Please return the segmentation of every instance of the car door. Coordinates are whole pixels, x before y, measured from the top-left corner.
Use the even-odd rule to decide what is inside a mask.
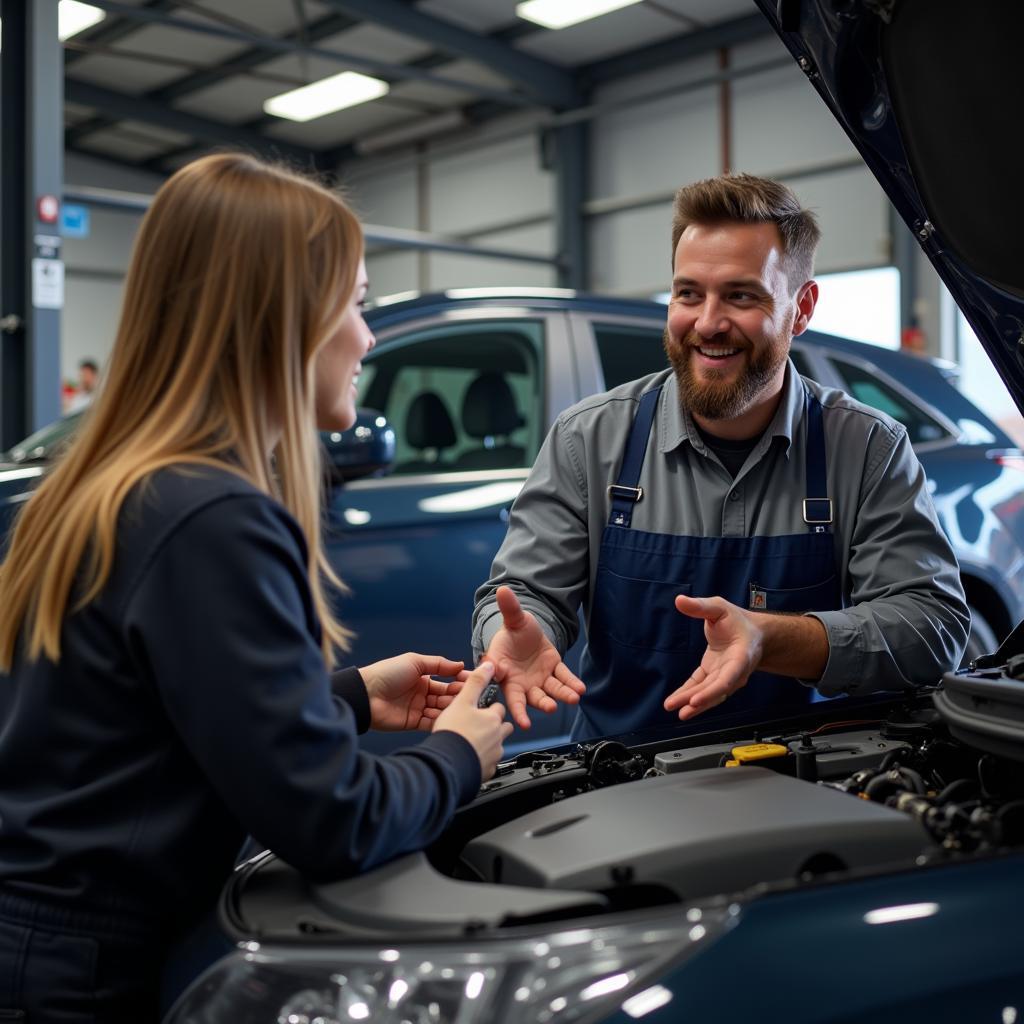
[[[490,575],[492,560],[504,536],[509,509],[529,471],[549,424],[549,381],[558,379],[562,389],[572,377],[564,313],[495,308],[457,311],[386,330],[363,362],[358,404],[382,411],[396,432],[396,458],[388,476],[357,481],[329,492],[327,550],[331,564],[351,591],[338,600],[339,616],[356,634],[349,660],[361,665],[408,650],[440,654],[472,663],[470,636],[474,592]],[[568,731],[563,715],[546,718],[529,734],[531,746]]]

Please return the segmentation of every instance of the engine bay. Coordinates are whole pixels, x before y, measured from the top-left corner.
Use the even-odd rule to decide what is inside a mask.
[[[979,673],[947,677],[941,690],[861,704],[852,718],[848,701],[822,703],[801,717],[744,731],[726,730],[643,741],[606,740],[525,754],[502,764],[474,802],[461,809],[443,837],[424,853],[407,855],[355,879],[319,883],[307,880],[271,854],[260,854],[238,870],[224,897],[221,919],[234,937],[297,941],[319,936],[365,938],[401,935],[440,938],[487,933],[542,921],[567,921],[648,907],[737,897],[887,871],[913,870],[1024,846],[1024,746],[1005,732],[1020,728],[1003,704],[1024,705],[1024,683],[989,669],[989,687]]]

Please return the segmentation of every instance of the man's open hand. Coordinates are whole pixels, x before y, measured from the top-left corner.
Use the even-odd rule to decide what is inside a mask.
[[[707,648],[698,667],[684,683],[664,701],[666,711],[678,711],[679,720],[686,720],[720,704],[745,685],[760,663],[763,646],[763,637],[757,617],[719,597],[700,598],[678,595],[675,599],[676,609],[682,614],[694,618],[703,619]]]
[[[526,730],[530,727],[527,705],[548,713],[556,710],[557,702],[575,705],[585,691],[585,685],[564,663],[557,650],[546,636],[533,615],[523,610],[514,592],[508,587],[498,587],[496,598],[504,623],[492,640],[483,658],[495,664],[495,679],[500,683],[507,708],[515,723]]]

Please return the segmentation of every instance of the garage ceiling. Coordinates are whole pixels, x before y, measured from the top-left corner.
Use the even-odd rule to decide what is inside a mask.
[[[88,0],[106,12],[103,22],[64,42],[67,150],[165,174],[215,145],[240,145],[327,169],[352,156],[489,120],[523,108],[562,111],[585,104],[594,86],[632,72],[644,70],[763,35],[767,27],[749,0],[650,0],[555,32],[516,17],[514,0],[210,0]],[[301,124],[264,114],[265,99],[347,69],[387,80],[391,89],[384,97]]]

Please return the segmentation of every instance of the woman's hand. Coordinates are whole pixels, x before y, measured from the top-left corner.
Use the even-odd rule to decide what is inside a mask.
[[[452,702],[454,694],[448,694],[448,683],[430,678],[436,675],[465,680],[469,674],[463,671],[464,663],[435,655],[429,656],[410,652],[359,669],[369,696],[371,715],[371,728],[383,731],[417,730],[430,731],[442,710]]]
[[[459,692],[434,725],[434,732],[451,731],[458,733],[472,745],[480,761],[482,782],[490,779],[502,754],[504,740],[513,730],[512,724],[504,722],[505,706],[498,701],[483,709],[477,706],[486,685],[493,679],[494,667],[490,662],[484,662],[473,673],[463,673],[466,677],[459,688]]]

